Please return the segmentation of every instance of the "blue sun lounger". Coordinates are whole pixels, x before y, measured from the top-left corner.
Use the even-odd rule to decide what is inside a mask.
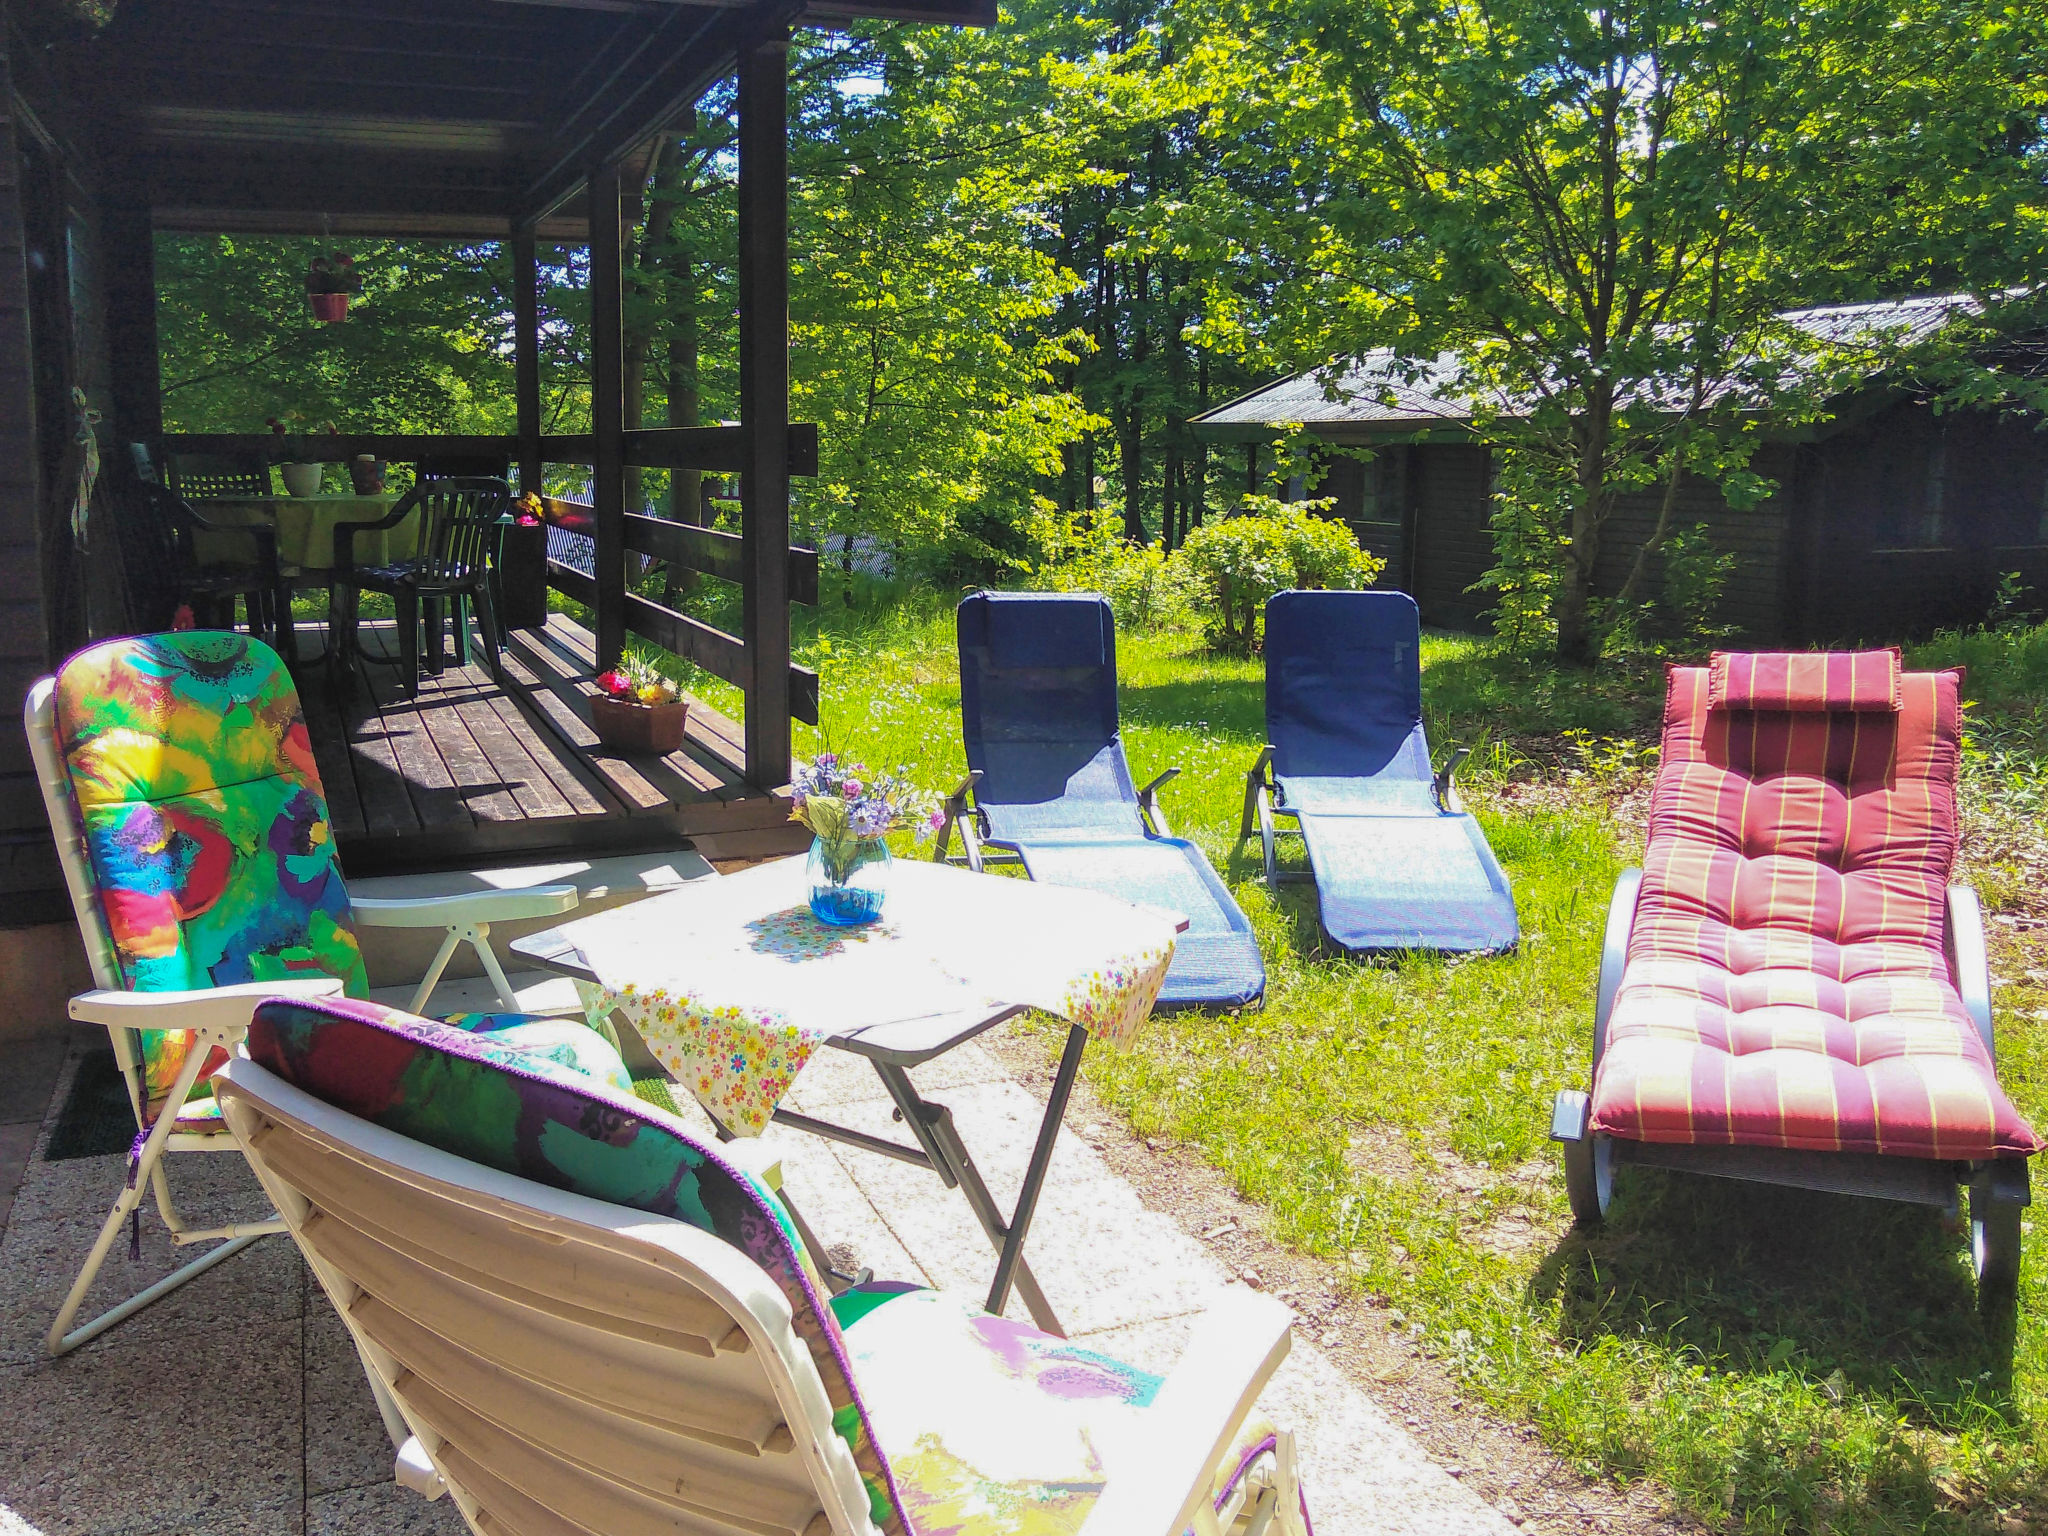
[[[1141,790],[1135,789],[1118,731],[1114,623],[1108,603],[1093,595],[977,593],[961,602],[957,616],[963,727],[970,776],[949,802],[935,857],[944,858],[957,826],[970,868],[983,867],[983,845],[1015,853],[1033,880],[1097,890],[1186,915],[1190,924],[1179,940],[1159,1005],[1239,1007],[1262,998],[1266,973],[1249,923],[1199,848],[1170,834],[1156,791],[1179,771],[1171,768]]]
[[[1332,944],[1352,952],[1423,950],[1450,952],[1503,951],[1517,944],[1518,923],[1509,885],[1476,820],[1463,810],[1450,780],[1463,752],[1434,774],[1421,714],[1418,611],[1412,597],[1396,592],[1289,591],[1270,599],[1265,618],[1266,707],[1269,743],[1248,776],[1239,838],[1261,833],[1269,886],[1287,878],[1276,867],[1276,818],[1291,819],[1306,845],[1325,932]]]

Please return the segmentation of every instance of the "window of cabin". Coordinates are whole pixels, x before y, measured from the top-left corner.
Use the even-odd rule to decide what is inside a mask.
[[[1957,501],[1952,469],[1966,462],[1964,455],[1951,451],[1946,427],[1922,410],[1907,408],[1878,418],[1834,445],[1831,501],[1846,530],[1862,521],[1869,531],[1873,551],[1925,550],[1946,547],[1953,534],[1950,513]]]

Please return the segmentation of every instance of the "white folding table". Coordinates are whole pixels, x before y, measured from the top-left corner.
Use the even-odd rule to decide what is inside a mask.
[[[985,1310],[1001,1315],[1014,1286],[1040,1329],[1064,1337],[1064,1329],[1022,1255],[1065,1111],[1090,1033],[1084,1026],[1071,1024],[1015,1209],[1004,1215],[959,1134],[950,1109],[919,1094],[907,1070],[932,1060],[1025,1010],[1023,1005],[996,1003],[960,1011],[931,1013],[879,1023],[829,1038],[824,1044],[869,1060],[915,1141],[910,1145],[781,1107],[773,1110],[773,1122],[928,1169],[964,1196],[998,1256]],[[597,925],[644,919],[653,906],[644,903],[585,918],[513,941],[511,949],[533,964],[591,984],[604,984],[578,942]],[[661,902],[725,900],[744,874],[654,899]],[[814,1259],[841,1288],[853,1279],[835,1273],[794,1206],[790,1210]],[[1001,879],[997,876],[963,876],[969,879]],[[722,1140],[732,1133],[717,1125]]]

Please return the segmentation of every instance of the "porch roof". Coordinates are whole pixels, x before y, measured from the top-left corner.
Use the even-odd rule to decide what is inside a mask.
[[[589,232],[584,180],[594,166],[632,161],[653,134],[735,66],[740,50],[789,26],[884,16],[953,23],[993,22],[994,0],[759,0],[700,5],[661,0],[206,0],[118,0],[104,28],[58,42],[46,56],[65,93],[81,107],[114,198],[148,208],[160,229],[493,238],[532,224],[544,238],[581,239]]]

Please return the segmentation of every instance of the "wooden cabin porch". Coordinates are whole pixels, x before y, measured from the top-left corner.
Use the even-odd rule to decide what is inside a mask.
[[[411,872],[537,854],[582,856],[668,850],[688,841],[708,859],[753,858],[800,850],[809,836],[791,821],[787,791],[757,787],[745,778],[743,727],[699,698],[690,697],[684,750],[664,756],[617,753],[601,745],[589,721],[596,645],[588,629],[558,613],[545,626],[508,633],[503,678],[493,680],[479,655],[465,664],[451,656],[440,675],[423,675],[413,698],[399,690],[394,668],[366,666],[365,687],[337,684],[324,667],[305,668],[300,691],[346,870],[357,876]]]
[[[787,62],[791,28],[873,17],[956,25],[994,22],[995,0],[302,0],[190,5],[154,0],[82,8],[0,0],[0,544],[0,693],[14,719],[32,683],[93,638],[162,625],[107,589],[120,559],[112,490],[137,444],[158,454],[251,453],[275,463],[285,446],[240,420],[218,435],[166,432],[154,241],[164,231],[500,242],[510,257],[515,430],[494,436],[343,434],[291,446],[297,461],[370,453],[395,462],[484,455],[513,464],[519,489],[538,492],[587,471],[589,560],[548,567],[548,582],[588,613],[588,631],[561,619],[514,635],[502,678],[464,664],[403,699],[387,669],[368,698],[336,695],[316,668],[302,669],[303,693],[350,872],[395,874],[538,855],[675,849],[687,840],[712,857],[748,857],[801,845],[786,822],[793,722],[817,721],[817,675],[791,663],[788,605],[816,598],[816,555],[790,547],[790,477],[817,473],[816,429],[789,420]],[[735,81],[737,423],[629,430],[622,255],[651,148],[711,86]],[[617,661],[629,642],[681,657],[741,690],[741,721],[698,703],[684,752],[645,760],[601,752],[587,720],[593,673]],[[24,732],[0,730],[0,928],[68,924],[70,910]],[[551,434],[542,413],[537,244],[586,248],[588,417]],[[732,531],[670,520],[627,503],[639,469],[698,471],[736,479],[741,518]],[[634,590],[626,574],[647,558],[739,589],[731,633]]]

